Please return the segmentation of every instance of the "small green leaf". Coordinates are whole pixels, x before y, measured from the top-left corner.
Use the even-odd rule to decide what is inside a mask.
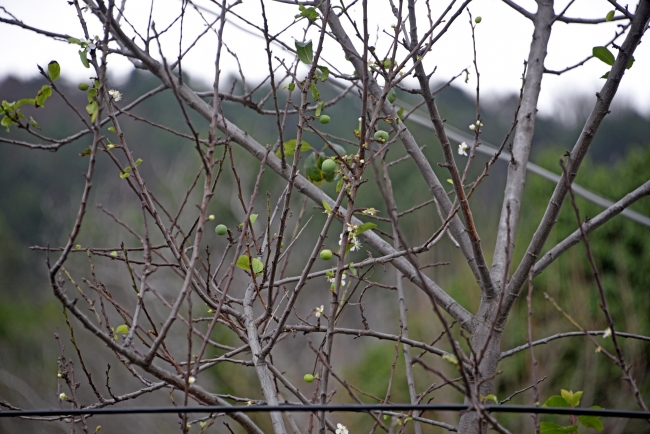
[[[564,389],[561,389],[561,394],[562,398],[566,401],[569,406],[573,406],[574,395],[573,391],[568,391]]]
[[[311,181],[313,184],[318,185],[324,181],[324,175],[322,171],[318,166],[319,161],[317,159],[315,153],[311,153],[305,160],[304,167],[307,179]]]
[[[351,262],[349,265],[349,270],[351,275],[357,276],[357,271],[355,267],[353,267],[353,263]]]
[[[573,398],[571,403],[572,407],[578,407],[580,403],[580,400],[583,394],[583,392],[582,391],[578,391],[573,394]]]
[[[442,357],[442,359],[453,365],[458,366],[459,364],[459,362],[456,356],[449,354],[444,354]]]
[[[118,257],[118,252],[116,251],[111,251],[109,255],[113,257]]]
[[[98,111],[98,102],[96,101],[92,101],[91,103],[86,106],[86,110],[89,115],[93,115],[94,113]]]
[[[242,269],[247,271],[251,269],[250,268],[249,263],[250,265],[249,257],[246,255],[241,255],[238,259],[236,263],[236,266]]]
[[[255,258],[254,257],[252,263],[253,267],[253,271],[257,274],[259,274],[264,270],[264,266],[263,264],[259,259]]]
[[[315,84],[315,83],[312,82],[310,85],[310,90],[312,94],[313,99],[317,102],[320,98],[320,93],[318,89]]]
[[[615,12],[616,11],[612,10],[608,12],[605,18],[605,19],[607,22],[611,21],[614,17]]]
[[[310,40],[306,42],[301,42],[295,41],[295,47],[299,58],[304,64],[311,65],[313,61],[313,52],[312,41]]]
[[[284,156],[292,156],[295,154],[296,146],[296,139],[291,139],[291,140],[284,142],[283,146],[284,150]],[[302,140],[300,149],[302,153],[311,149],[312,149],[308,142]],[[276,151],[276,156],[280,157],[281,155],[280,150]]]
[[[15,107],[17,108],[25,104],[35,104],[35,99],[21,99],[15,102]]]
[[[207,424],[208,423],[204,421],[200,421],[202,422],[199,422],[199,424],[202,428],[206,426]]]
[[[41,129],[38,123],[30,116],[30,124],[35,128],[39,130]]]
[[[115,329],[115,333],[124,334],[128,334],[129,330],[129,328],[126,324],[122,324]]]
[[[1,127],[5,127],[7,132],[10,132],[10,126],[14,123],[16,123],[8,116],[4,116],[0,122]]]
[[[569,404],[567,402],[563,397],[558,395],[554,395],[554,396],[549,397],[545,403],[543,405],[544,407],[561,408],[568,408]]]
[[[599,78],[603,79],[607,79],[609,76],[609,72],[606,73],[602,76]]]
[[[88,90],[87,95],[87,99],[89,103],[93,101],[95,98],[97,94],[97,89],[93,88],[92,88]]]
[[[120,176],[121,179],[125,179],[129,177],[131,175],[128,173],[121,173]]]
[[[597,58],[608,65],[613,65],[615,61],[614,55],[605,47],[597,46],[592,49],[593,56]]]
[[[403,119],[404,112],[404,108],[402,106],[397,112],[397,114],[400,120]]]
[[[635,58],[632,56],[629,60],[626,66],[626,70],[627,69],[629,70],[633,65],[635,61]]]
[[[321,72],[321,76],[320,78],[322,82],[325,82],[329,76],[330,71],[329,70],[327,67],[321,66],[317,66],[317,67]]]
[[[497,395],[491,394],[488,395],[483,398],[484,403],[485,402],[489,402],[490,401],[495,403],[493,404],[498,404],[498,400],[496,396]]]
[[[542,422],[540,425],[540,432],[544,434],[557,434],[572,433],[576,431],[579,425],[575,425],[564,427],[557,424],[549,422]]]
[[[250,272],[251,266],[250,258],[246,255],[241,255],[238,259],[236,263],[237,267],[238,267],[246,271]],[[255,274],[259,274],[263,271],[264,267],[263,263],[257,258],[253,258],[252,265],[253,271]]]
[[[316,117],[320,117],[321,115],[322,110],[324,106],[324,102],[319,102],[316,109],[315,114]]]
[[[135,162],[135,166],[138,167],[143,161],[142,159],[138,158]]]
[[[367,222],[362,224],[357,227],[356,234],[357,236],[363,233],[364,232],[375,228],[377,225],[371,222]]]
[[[337,183],[336,186],[336,193],[339,193],[341,190],[343,186],[343,178],[340,178]]]
[[[292,82],[282,88],[285,88],[289,90],[291,92],[295,90],[295,83]]]
[[[342,146],[338,144],[332,143],[330,143],[332,148],[341,156],[346,155],[346,149]]]
[[[35,105],[36,107],[40,107],[44,106],[45,101],[52,95],[52,88],[48,85],[43,85],[37,94],[36,98],[35,99]]]
[[[251,225],[255,222],[258,216],[258,214],[251,214],[249,218],[249,220]],[[239,226],[243,226],[244,224],[245,223],[240,223]]]
[[[79,45],[82,45],[82,41],[76,38],[70,37],[69,39],[68,37],[68,42]]]
[[[604,428],[603,423],[601,422],[599,417],[593,416],[580,416],[579,418],[579,422],[584,426],[588,428],[594,428],[599,431],[602,431]]]
[[[80,59],[85,68],[90,68],[90,65],[86,55],[86,51],[84,50],[80,50],[79,53]]]
[[[108,131],[114,133],[116,133],[116,129],[112,126],[110,127],[108,127]]]
[[[325,210],[329,213],[333,212],[333,211],[329,204],[323,199],[322,202],[322,204]]]
[[[130,172],[132,170],[131,166],[127,166],[124,168],[124,172]]]
[[[48,70],[49,76],[52,81],[55,81],[60,75],[60,66],[58,62],[56,61],[51,61],[48,65]]]
[[[305,18],[309,19],[309,21],[314,22],[317,18],[318,20],[319,16],[318,13],[314,7],[311,7],[307,8],[303,5],[299,5],[300,14],[294,15],[296,19],[304,17]]]

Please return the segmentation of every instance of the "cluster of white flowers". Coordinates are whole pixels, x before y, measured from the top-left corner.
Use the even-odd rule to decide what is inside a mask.
[[[341,277],[341,285],[342,287],[346,285],[346,278],[347,276],[345,271],[343,271]],[[332,284],[334,284],[336,280],[336,278],[334,274],[333,273],[331,277],[327,276],[327,281]]]
[[[357,251],[361,249],[362,245],[357,236],[356,232],[358,228],[358,226],[347,223],[348,231],[348,242],[351,246],[350,251]],[[343,245],[342,244],[342,235],[340,235],[339,246]]]
[[[316,307],[314,310],[314,316],[318,318],[319,317],[321,317],[324,313],[324,307],[322,304],[320,307]]]
[[[349,434],[349,432],[345,425],[338,423],[337,424],[336,434]]]
[[[112,89],[108,91],[109,95],[117,102],[121,100],[122,98],[122,94],[121,92],[117,90]]]
[[[374,208],[367,208],[361,212],[363,213],[361,214],[368,216],[374,216],[376,215],[378,211]]]
[[[463,142],[459,144],[458,150],[458,154],[461,155],[466,156],[468,155],[466,151],[469,147],[465,142]]]
[[[473,131],[474,131],[478,128],[479,130],[483,125],[483,123],[479,120],[477,120],[475,124],[473,124],[469,125],[469,129]]]

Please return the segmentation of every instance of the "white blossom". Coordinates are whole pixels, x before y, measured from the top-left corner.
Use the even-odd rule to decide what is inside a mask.
[[[466,151],[467,150],[469,146],[464,142],[463,142],[459,144],[458,150],[458,154],[461,155],[466,156],[468,155]]]
[[[315,317],[319,317],[323,315],[324,313],[324,307],[322,304],[320,307],[316,307],[314,310],[314,315]]]
[[[470,126],[469,124],[469,129],[473,131],[476,130],[476,126],[475,124],[471,124]]]
[[[350,250],[352,251],[356,251],[360,250],[362,246],[358,238],[357,237],[353,237],[351,241],[351,244],[352,246]]]
[[[347,427],[339,423],[337,425],[336,434],[349,434]]]
[[[194,376],[190,376],[188,379],[188,382],[190,385],[195,383],[196,379]]]
[[[611,328],[608,327],[605,331],[603,335],[603,338],[608,338],[612,333]]]
[[[335,272],[330,272],[330,274],[326,276],[327,281],[333,285],[336,281],[336,277],[334,273]],[[346,280],[347,276],[345,271],[343,271],[341,275],[341,287],[345,286],[346,284]]]
[[[95,40],[98,40],[98,38],[96,35],[95,39],[81,39],[80,42],[86,45],[87,50],[92,50],[96,49],[96,45]]]
[[[108,91],[109,94],[116,102],[121,100],[122,98],[122,93],[117,90],[112,89]]]
[[[369,216],[374,216],[376,215],[378,211],[374,208],[368,208],[362,211],[363,216],[364,215]]]
[[[59,395],[59,399],[62,401],[66,400],[68,398],[66,394],[66,392],[65,394],[64,392]]]

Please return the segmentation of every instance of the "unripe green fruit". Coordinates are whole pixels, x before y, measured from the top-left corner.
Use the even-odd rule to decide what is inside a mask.
[[[331,250],[327,249],[320,251],[320,258],[323,260],[329,260],[332,258],[333,254]]]
[[[78,84],[78,89],[82,91],[87,91],[89,87],[90,86],[86,83],[82,83],[84,82]]]
[[[382,143],[386,142],[389,138],[389,134],[386,131],[380,130],[374,134],[374,138],[378,141],[382,142]]]
[[[330,116],[326,115],[321,115],[319,118],[320,123],[322,124],[326,124],[330,122]]]
[[[477,23],[477,24],[481,22],[482,20],[483,19],[479,16],[478,15],[475,19],[475,23]]]
[[[304,377],[303,376],[305,382],[309,383],[313,382],[315,378],[314,375],[310,374],[305,374]]]
[[[215,230],[216,234],[222,236],[226,234],[227,232],[227,228],[225,225],[221,224],[217,226],[216,226]]]
[[[334,173],[336,169],[336,163],[332,160],[330,159],[326,159],[322,164],[321,169],[326,175]]]

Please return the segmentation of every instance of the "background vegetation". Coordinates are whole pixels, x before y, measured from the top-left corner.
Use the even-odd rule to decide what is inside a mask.
[[[85,140],[48,154],[5,144],[0,147],[0,397],[10,397],[13,404],[39,408],[56,406],[56,360],[60,351],[52,333],[60,333],[67,345],[69,338],[61,307],[47,283],[44,253],[29,246],[63,245],[80,194],[86,159],[79,155],[92,139]],[[650,335],[650,274],[646,273],[650,258],[650,229],[619,216],[589,236],[618,330]],[[650,178],[650,143],[647,118],[621,106],[601,126],[590,154],[592,159],[582,167],[576,183],[615,201]],[[542,398],[558,393],[560,388],[585,391],[582,404],[634,408],[634,403],[621,401],[619,396],[630,396],[615,366],[598,355],[584,338],[569,338],[556,343],[550,351],[538,346],[539,375],[547,377],[540,385]],[[536,279],[534,297],[536,330],[546,335],[575,329],[543,296],[546,291],[588,329],[606,328],[595,294],[596,289],[582,245],[577,246]],[[140,167],[148,178],[148,187],[169,204],[178,203],[199,165],[192,143],[122,115],[122,125],[134,151],[154,145],[157,150]],[[137,221],[140,211],[119,200],[127,191],[113,181],[116,170],[100,162],[91,197],[91,208],[81,235],[82,244],[115,246],[131,236],[119,228],[95,205],[101,205],[127,220]],[[345,370],[358,386],[376,396],[384,396],[395,348],[393,343],[371,343],[343,338]],[[532,161],[559,174],[558,158],[572,146],[579,133],[571,123],[538,118]],[[445,239],[424,257],[433,261],[453,264],[426,269],[456,299],[473,312],[473,300],[462,292],[474,279],[451,243]],[[495,242],[488,237],[498,218],[506,165],[498,162],[472,203],[475,211],[485,213],[478,226],[487,253]],[[555,185],[529,173],[516,247],[527,245]],[[135,107],[133,113],[180,131],[189,132],[169,90]],[[499,144],[512,121],[516,98],[483,103],[484,140]],[[225,103],[226,116],[262,143],[275,141],[274,117],[257,115],[234,103]],[[55,137],[65,137],[80,130],[82,125],[67,113],[63,101],[54,95],[38,113],[38,122]],[[473,100],[453,86],[441,92],[437,104],[450,125],[464,126],[474,119]],[[526,385],[521,381],[531,377],[528,351],[502,362],[498,394],[500,400]],[[418,204],[421,183],[408,160],[394,167],[394,190],[402,208]],[[124,434],[155,428],[156,432],[172,432],[174,417],[140,416],[109,420],[98,418],[108,431],[119,428]],[[643,393],[648,396],[650,383],[647,379],[650,348],[638,341],[626,340],[624,349]],[[257,379],[233,376],[225,364],[211,370],[212,379],[243,396],[258,397]],[[209,211],[217,216],[215,222],[236,225],[244,216],[233,214],[234,190],[226,188],[230,179],[218,191]],[[526,342],[526,308],[523,296],[508,323],[502,348],[507,349]],[[337,106],[329,133],[346,138],[356,126],[357,102]],[[37,92],[43,80],[21,81],[11,77],[0,83],[0,99],[12,101]],[[369,312],[369,323],[381,332],[383,322],[397,325],[396,296],[391,290],[375,295],[385,301],[383,310]],[[431,204],[407,218],[407,234],[430,233],[440,222]],[[120,88],[128,101],[158,85],[135,72]],[[566,203],[548,244],[562,239],[577,228],[572,209]],[[41,427],[29,422],[0,419],[0,432],[15,432],[19,429],[51,431],[52,425]],[[648,427],[640,422],[608,420],[608,432],[648,432]],[[250,164],[249,176],[239,167],[243,188],[251,187],[260,164],[242,152],[239,159]],[[413,338],[424,341],[434,338],[436,333],[418,322],[415,314],[408,327]],[[412,292],[409,309],[430,316],[428,303],[420,292]],[[294,359],[290,344],[284,346],[297,378],[310,369],[300,357]],[[373,206],[382,203],[380,195],[369,186],[358,206]],[[434,133],[410,124],[419,143],[434,145]],[[511,416],[503,421],[515,432],[524,432],[528,422],[521,417]],[[408,392],[404,383],[394,387],[391,401],[408,402]],[[283,188],[276,177],[266,174],[263,186],[268,192]],[[577,200],[583,215],[594,216],[600,209],[584,200]],[[438,146],[428,146],[425,152],[430,161],[443,161]],[[650,216],[650,199],[642,199],[631,208]],[[91,358],[99,373],[106,371],[101,349]],[[318,225],[324,218],[308,204],[304,212]],[[68,91],[84,106],[85,95],[71,82]],[[351,417],[348,426],[352,432],[369,422]],[[296,199],[292,220],[296,222],[304,201]],[[84,267],[84,257],[75,257],[67,268]],[[197,117],[192,119],[205,135],[209,125]],[[530,396],[521,393],[512,402],[530,404]],[[117,388],[128,373],[116,372]],[[592,377],[612,377],[612,381],[590,382]],[[206,243],[220,247],[212,232]],[[453,421],[456,415],[439,414],[439,419]],[[473,169],[481,170],[484,162],[480,155]],[[315,146],[319,141],[313,134],[305,139]],[[514,262],[518,262],[524,250],[516,248]],[[326,301],[315,294],[312,307]],[[290,120],[286,134],[290,137],[295,131]],[[574,101],[578,114],[584,101]],[[114,286],[125,283],[118,277],[113,278]],[[21,139],[21,133],[12,130],[12,138]],[[457,400],[457,395],[439,402]],[[392,159],[404,156],[397,151]]]

